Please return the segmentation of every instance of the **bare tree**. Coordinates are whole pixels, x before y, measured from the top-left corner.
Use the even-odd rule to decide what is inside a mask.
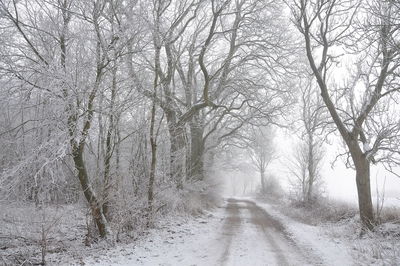
[[[322,128],[325,124],[325,115],[322,100],[318,95],[311,79],[309,82],[300,88],[301,92],[300,109],[300,128],[296,131],[301,133],[299,134],[300,141],[293,151],[293,159],[289,160],[290,172],[292,175],[291,182],[296,192],[300,191],[299,197],[301,201],[309,204],[312,203],[316,196],[318,187],[316,187],[321,178],[321,165],[324,154],[323,147],[324,140],[321,132]]]
[[[309,64],[320,90],[322,98],[340,135],[346,146],[348,156],[351,158],[356,171],[356,179],[361,222],[364,229],[372,229],[374,224],[374,215],[371,197],[370,178],[370,163],[376,161],[384,162],[388,166],[399,161],[395,158],[396,150],[392,145],[398,141],[398,119],[394,119],[389,113],[397,111],[389,109],[397,97],[399,76],[399,61],[400,53],[398,40],[399,32],[398,21],[400,13],[396,1],[348,1],[300,0],[291,2],[293,21],[304,38],[305,49]],[[340,73],[337,63],[344,63],[351,62],[348,66],[348,77],[340,80],[333,79],[333,75]],[[380,154],[384,156],[380,159],[374,158]]]
[[[104,85],[113,52],[115,53],[119,37],[110,31],[111,20],[104,19],[109,5],[104,1],[99,0],[79,4],[74,1],[65,0],[44,2],[37,1],[32,7],[28,2],[10,1],[1,1],[1,8],[13,29],[19,34],[17,39],[9,47],[10,56],[16,56],[20,58],[19,64],[9,61],[6,70],[10,74],[17,78],[21,83],[21,87],[26,89],[33,95],[44,92],[48,102],[52,101],[48,111],[55,112],[51,126],[46,136],[49,141],[60,140],[52,149],[58,150],[58,145],[68,146],[82,191],[92,211],[93,217],[102,237],[106,236],[108,232],[106,214],[108,206],[107,202],[103,205],[103,197],[107,200],[108,196],[95,193],[96,188],[91,180],[85,153],[86,147],[90,145],[89,133],[93,126],[96,113],[96,100]],[[111,137],[109,128],[107,139],[107,151],[105,155],[105,193],[109,186],[109,162]],[[56,157],[58,161],[65,160],[66,152]],[[39,170],[42,171],[51,165],[47,161]],[[17,50],[12,49],[12,45],[18,45],[22,43],[21,49]],[[113,93],[111,107],[115,98],[115,85]],[[87,41],[81,38],[86,32]],[[30,12],[32,8],[38,12]],[[51,108],[60,106],[57,110]],[[28,65],[29,71],[24,70]],[[81,23],[79,28],[76,22]],[[114,56],[114,62],[118,61]],[[110,120],[114,120],[113,115]]]
[[[156,100],[166,114],[166,119],[169,127],[171,148],[171,178],[178,178],[177,184],[181,187],[182,175],[187,172],[188,176],[194,180],[202,180],[204,176],[204,154],[208,151],[206,140],[210,134],[203,131],[210,122],[209,117],[218,121],[215,125],[220,123],[225,116],[234,115],[231,111],[239,112],[240,108],[248,108],[259,115],[269,113],[260,107],[262,100],[250,95],[257,92],[266,101],[274,97],[279,99],[277,86],[283,87],[286,82],[283,77],[290,67],[292,55],[289,51],[289,37],[273,29],[282,25],[273,19],[282,8],[276,3],[261,1],[212,1],[208,3],[200,1],[177,2],[171,1],[163,3],[155,1],[153,6],[154,12],[152,20],[153,41],[161,50],[160,58],[155,62],[159,70],[161,88],[163,92]],[[281,88],[282,98],[288,94],[286,90]],[[265,72],[268,74],[263,81],[260,75]],[[279,109],[276,104],[272,104],[270,109]],[[150,91],[144,89],[145,94],[151,97]],[[253,32],[254,27],[258,28],[260,33]],[[230,49],[219,49],[225,45]],[[181,157],[188,153],[187,159]],[[263,106],[267,110],[267,101]],[[171,13],[174,19],[170,21]],[[211,128],[212,132],[217,132]]]
[[[268,165],[276,158],[274,155],[275,149],[273,145],[273,133],[272,128],[262,127],[260,128],[251,128],[251,132],[249,138],[246,142],[247,142],[248,151],[252,162],[257,171],[260,173],[261,189],[262,193],[267,191],[266,182],[266,175],[265,175]]]

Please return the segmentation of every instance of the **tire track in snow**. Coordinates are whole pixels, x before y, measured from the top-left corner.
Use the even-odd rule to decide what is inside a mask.
[[[272,230],[282,231],[283,229],[282,225],[271,219],[267,219],[261,209],[252,202],[246,201],[249,211],[250,209],[252,223],[258,227],[263,233],[266,241],[270,246],[274,252],[277,261],[279,265],[286,266],[290,265],[288,261],[284,255],[282,250],[275,240],[272,234]]]
[[[233,237],[239,230],[239,229],[241,222],[239,207],[236,203],[236,201],[232,199],[229,199],[228,202],[226,209],[227,217],[222,229],[222,233],[224,237],[226,243],[225,244],[225,248],[223,253],[219,260],[220,265],[225,265],[229,256],[230,251],[232,243]]]
[[[226,219],[222,228],[222,232],[224,241],[224,252],[218,261],[220,265],[237,264],[238,255],[243,256],[238,253],[238,247],[252,246],[250,241],[262,241],[266,244],[260,243],[255,250],[249,250],[246,256],[258,254],[259,255],[263,254],[265,265],[280,265],[285,266],[298,265],[322,265],[319,258],[312,254],[307,254],[297,244],[292,237],[287,234],[286,229],[281,222],[269,214],[262,208],[258,206],[255,202],[249,200],[235,199],[227,199],[228,203],[226,209]],[[252,240],[243,234],[252,230],[257,230],[259,236]]]

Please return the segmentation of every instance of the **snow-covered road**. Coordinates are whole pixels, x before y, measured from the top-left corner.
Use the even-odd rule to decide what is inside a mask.
[[[229,199],[226,209],[226,217],[222,232],[222,242],[224,247],[224,251],[220,257],[218,265],[246,265],[250,263],[253,265],[309,265],[313,264],[313,260],[306,259],[302,251],[286,234],[285,229],[281,223],[266,212],[252,201],[247,200]]]
[[[319,252],[317,246],[324,243],[317,243],[304,244],[304,239],[296,239],[292,232],[287,227],[286,222],[282,223],[281,219],[275,215],[271,215],[272,209],[267,212],[265,206],[261,207],[251,200],[245,199],[228,199],[223,207],[219,208],[207,216],[198,217],[185,223],[177,222],[170,224],[166,230],[153,230],[146,239],[138,243],[107,252],[107,255],[86,260],[86,265],[161,265],[165,266],[210,265],[252,265],[336,265],[322,258],[323,253]],[[351,265],[345,254],[339,251],[337,261],[342,265]],[[313,234],[308,227],[304,227],[308,235]],[[319,237],[318,232],[314,232],[315,238]],[[301,225],[295,228],[303,231]]]

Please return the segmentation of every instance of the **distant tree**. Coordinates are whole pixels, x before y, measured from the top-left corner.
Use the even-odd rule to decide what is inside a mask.
[[[324,155],[323,146],[322,128],[325,124],[323,104],[315,89],[311,80],[308,83],[301,87],[299,113],[300,123],[297,134],[299,135],[300,141],[293,149],[293,158],[289,162],[289,168],[291,176],[290,180],[297,194],[299,191],[300,200],[309,204],[311,204],[316,195],[317,191],[317,185],[321,180],[321,172],[322,160]]]
[[[274,134],[271,128],[267,127],[263,127],[257,128],[253,127],[250,131],[250,135],[246,141],[249,155],[250,155],[251,161],[255,168],[260,174],[261,188],[262,192],[267,192],[266,171],[268,166],[276,157],[274,156],[275,150],[273,143]]]

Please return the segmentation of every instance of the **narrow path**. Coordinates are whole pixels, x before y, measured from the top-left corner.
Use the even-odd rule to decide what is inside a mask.
[[[225,250],[219,261],[221,265],[244,265],[251,261],[253,265],[319,265],[311,259],[306,257],[298,246],[287,236],[284,226],[252,201],[246,200],[229,199],[226,209],[226,216],[222,234],[225,238]]]

